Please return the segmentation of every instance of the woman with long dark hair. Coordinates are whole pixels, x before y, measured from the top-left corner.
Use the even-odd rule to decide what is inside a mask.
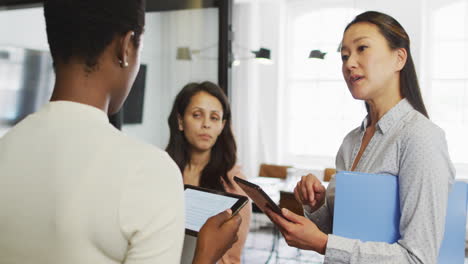
[[[304,205],[304,213],[307,218],[296,215],[284,209],[284,214],[291,222],[284,221],[279,216],[269,211],[270,216],[280,227],[289,245],[312,250],[325,254],[325,263],[436,263],[444,231],[444,222],[449,190],[454,178],[454,169],[449,157],[445,136],[443,131],[428,119],[428,115],[423,102],[410,50],[410,42],[408,34],[394,18],[382,13],[371,11],[358,15],[345,29],[341,48],[343,76],[352,95],[356,99],[365,101],[368,114],[360,126],[349,133],[344,139],[336,158],[336,167],[338,171],[356,171],[360,172],[393,175],[398,177],[401,216],[399,229],[401,237],[397,242],[392,244],[381,242],[364,242],[331,234],[334,208],[335,182],[334,177],[326,190],[314,175],[310,174],[303,177],[294,190],[296,199]]]
[[[236,145],[231,126],[231,113],[229,103],[227,98],[219,86],[210,82],[187,84],[176,97],[168,121],[170,129],[170,139],[166,150],[176,163],[183,175],[184,183],[211,189],[246,195],[233,180],[234,176],[245,178],[236,162]],[[247,236],[251,209],[249,204],[243,208],[240,213],[243,220],[238,234],[239,239],[220,261],[220,263],[240,263],[241,252]],[[190,259],[191,249],[188,241],[191,237],[186,237],[183,260]]]

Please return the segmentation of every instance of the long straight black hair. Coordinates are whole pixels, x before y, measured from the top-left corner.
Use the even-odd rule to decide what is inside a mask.
[[[227,97],[219,86],[210,82],[205,82],[201,83],[190,83],[183,87],[183,88],[176,97],[168,121],[170,132],[170,139],[168,144],[166,150],[178,166],[182,173],[190,160],[190,155],[191,147],[184,134],[184,132],[179,130],[178,116],[183,117],[192,97],[201,92],[205,92],[217,98],[223,107],[223,116],[222,118],[225,123],[224,127],[211,150],[211,156],[209,161],[201,173],[200,186],[216,190],[225,190],[223,181],[231,187],[231,183],[227,175],[228,171],[234,167],[237,158],[236,153],[237,149],[233,133],[231,127],[231,112],[229,103]]]
[[[345,31],[351,26],[357,23],[364,22],[370,23],[375,25],[378,27],[379,31],[386,39],[391,49],[404,48],[407,52],[407,60],[405,65],[400,72],[400,91],[403,97],[407,99],[413,108],[428,118],[429,118],[426,108],[423,101],[413,61],[410,50],[410,40],[408,34],[398,21],[386,14],[374,11],[367,11],[357,16],[346,26]],[[369,106],[366,102],[366,108],[369,113]]]

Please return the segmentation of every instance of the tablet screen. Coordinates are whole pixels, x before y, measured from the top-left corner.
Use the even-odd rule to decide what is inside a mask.
[[[264,213],[266,211],[264,210],[268,207],[273,211],[278,214],[284,217],[282,214],[281,210],[261,188],[257,185],[237,177],[234,177],[234,179],[238,184],[245,192]]]
[[[247,201],[246,197],[234,195],[235,194],[222,193],[185,185],[185,225],[187,232],[192,235],[196,235],[207,220],[209,218],[230,208],[232,209],[233,213],[239,210]]]

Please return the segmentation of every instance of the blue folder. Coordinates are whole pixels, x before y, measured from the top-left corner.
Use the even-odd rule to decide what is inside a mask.
[[[443,240],[439,252],[438,264],[445,264],[464,263],[465,253],[465,239],[466,229],[467,207],[467,199],[468,187],[466,183],[457,181],[453,185],[449,195],[446,218],[444,239]]]
[[[343,171],[336,174],[336,184],[333,229],[335,235],[366,241],[374,241],[392,243],[396,242],[400,237],[399,230],[400,212],[399,205],[398,176],[350,172]],[[465,233],[468,188],[465,182],[455,182],[449,195],[444,238],[440,249],[438,263],[443,264],[464,263]]]
[[[340,172],[335,175],[336,179],[335,201],[333,227],[333,233],[340,236],[359,239],[362,241],[377,241],[390,243],[394,243],[400,238],[399,229],[400,216],[398,186],[398,177],[390,175],[371,174],[351,172]]]

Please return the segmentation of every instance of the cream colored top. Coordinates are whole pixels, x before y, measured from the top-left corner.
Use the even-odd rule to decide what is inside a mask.
[[[49,103],[38,112],[29,116],[9,131],[0,141],[0,263],[5,264],[79,264],[88,263],[111,264],[123,263],[130,264],[179,263],[184,233],[184,219],[182,178],[176,165],[166,153],[154,147],[129,138],[111,126],[105,113],[98,109],[87,105],[63,101]]]

